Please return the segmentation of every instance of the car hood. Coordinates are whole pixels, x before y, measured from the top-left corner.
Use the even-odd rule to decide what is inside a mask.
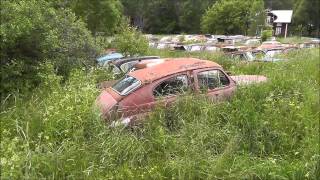
[[[236,76],[231,76],[231,77],[237,84],[238,85],[245,85],[256,84],[260,83],[265,82],[267,81],[267,77],[260,75],[240,75]]]

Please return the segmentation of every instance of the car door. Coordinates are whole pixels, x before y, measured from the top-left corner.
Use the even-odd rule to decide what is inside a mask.
[[[210,99],[214,101],[217,101],[225,99],[231,96],[234,92],[236,87],[234,81],[227,76],[221,69],[206,69],[202,70],[197,70],[193,72],[194,76],[194,79],[197,91],[204,94],[207,94]]]
[[[189,74],[186,72],[184,73],[175,75],[162,79],[155,83],[152,89],[152,93],[153,95],[154,101],[152,105],[153,107],[157,105],[158,104],[165,106],[169,106],[174,102],[175,102],[177,97],[185,94],[192,89],[191,87],[191,83]]]
[[[188,91],[190,84],[190,79],[186,71],[186,73],[169,76],[145,85],[136,91],[131,93],[128,97],[124,98],[120,103],[124,112],[124,116],[129,116],[148,113],[151,110],[158,104],[164,106],[168,106],[175,101],[177,96],[184,94]]]

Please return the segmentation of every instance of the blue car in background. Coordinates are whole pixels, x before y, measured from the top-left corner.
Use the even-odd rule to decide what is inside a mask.
[[[104,66],[107,62],[123,58],[124,56],[120,53],[111,53],[103,55],[98,58],[97,59],[99,65]]]

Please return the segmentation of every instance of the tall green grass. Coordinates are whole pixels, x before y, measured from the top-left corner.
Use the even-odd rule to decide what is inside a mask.
[[[239,88],[231,100],[214,104],[208,101],[202,96],[182,96],[175,105],[168,109],[157,108],[142,127],[109,129],[100,118],[93,105],[98,92],[95,86],[96,79],[101,79],[101,74],[97,75],[96,71],[88,73],[80,70],[74,71],[68,81],[61,85],[60,79],[48,70],[41,74],[43,81],[42,86],[27,96],[12,95],[2,102],[1,114],[1,179],[167,179],[316,179],[320,177],[319,132],[319,49],[314,49],[288,55],[288,61],[276,63],[256,63],[246,64],[220,58],[216,55],[204,54],[167,54],[168,52],[160,52],[169,56],[189,56],[218,61],[227,69],[239,74],[264,74],[270,79],[266,84]]]

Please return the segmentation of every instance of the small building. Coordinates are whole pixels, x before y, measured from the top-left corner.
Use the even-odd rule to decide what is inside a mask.
[[[288,29],[288,25],[291,23],[293,12],[292,10],[267,10],[267,24],[273,26],[273,35],[276,36],[282,36],[286,38],[287,37]]]

